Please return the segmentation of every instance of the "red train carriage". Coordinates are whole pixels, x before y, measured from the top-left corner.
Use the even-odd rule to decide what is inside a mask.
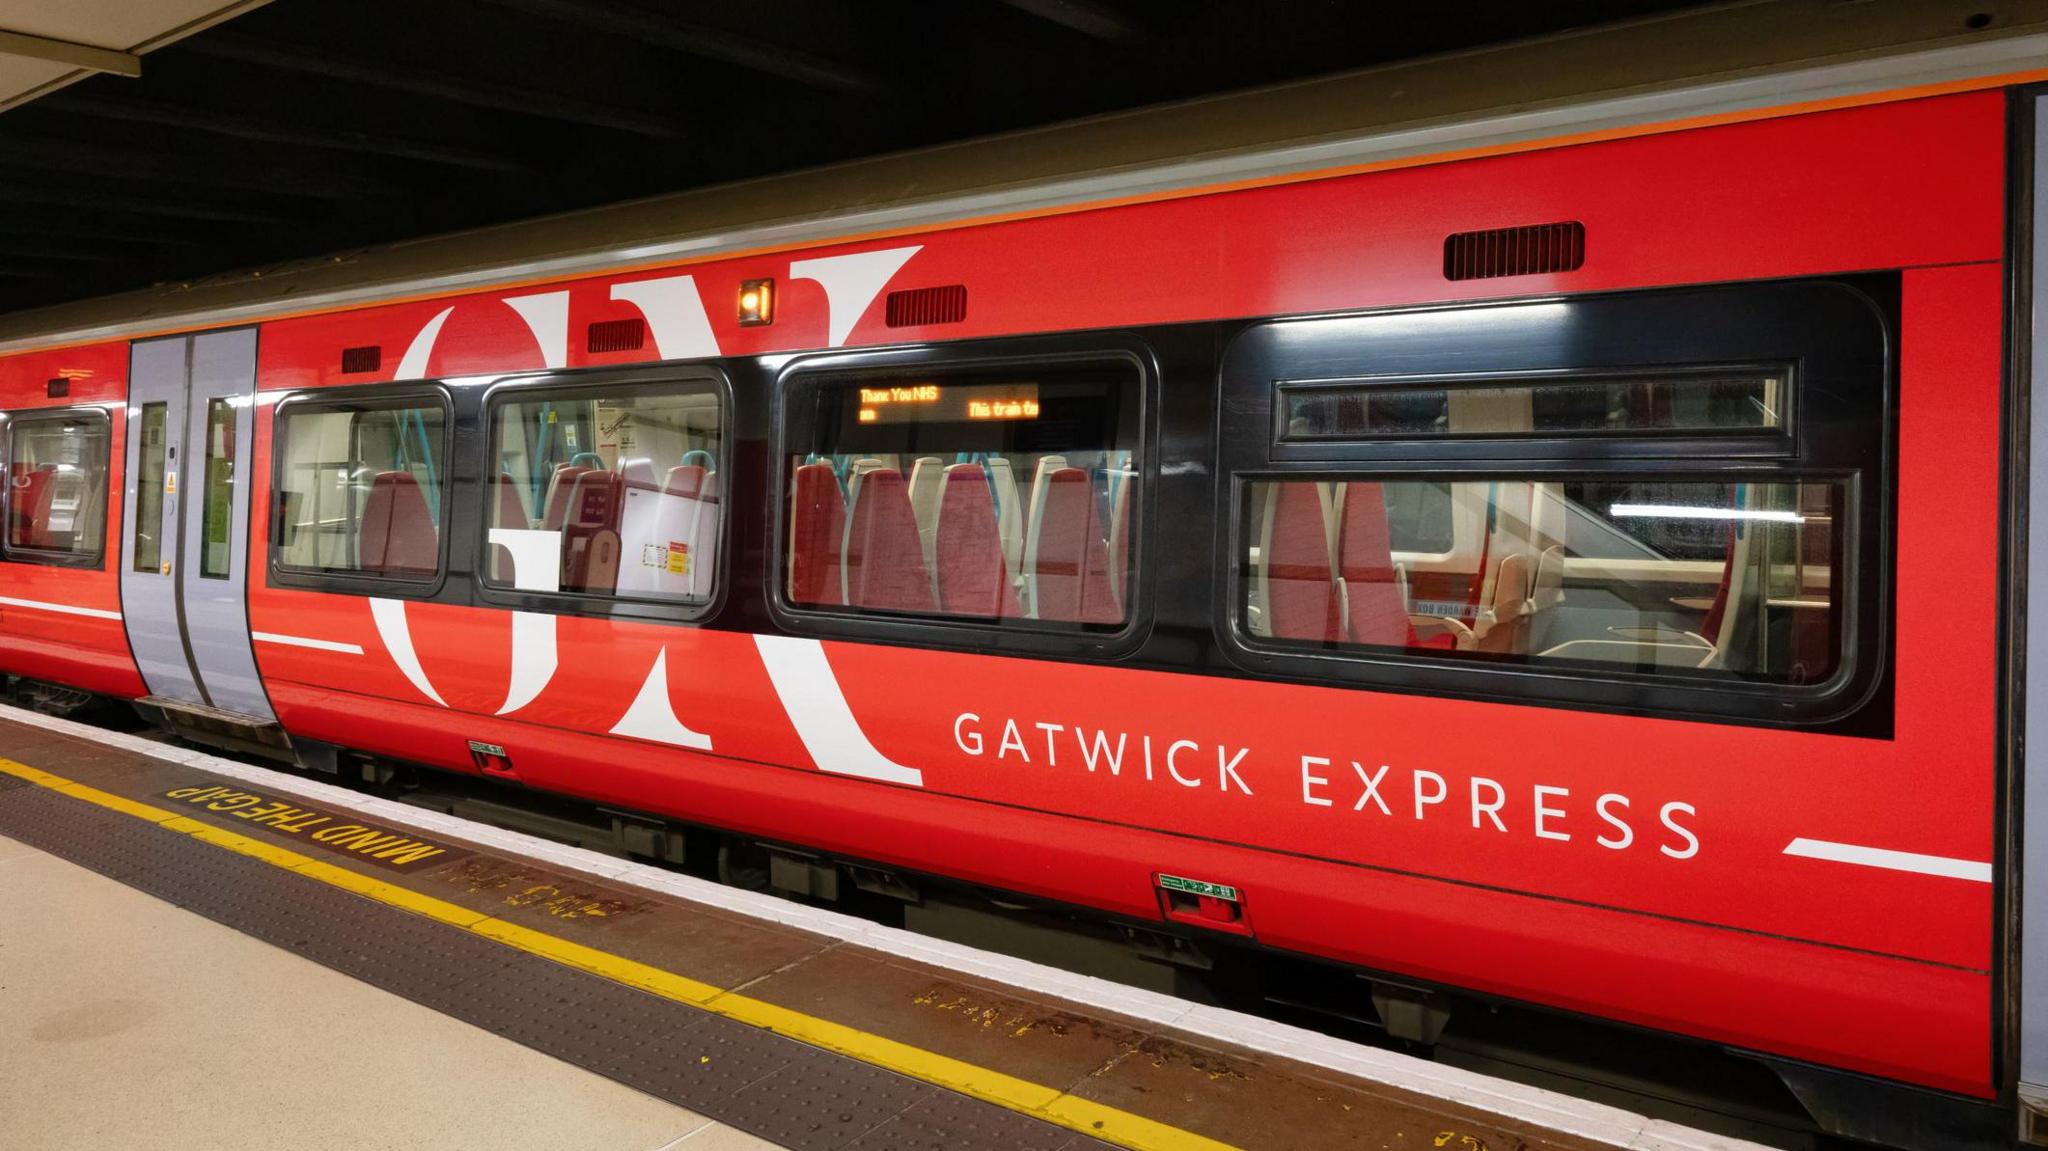
[[[141,700],[184,732],[331,765],[337,749],[488,777],[817,853],[1340,962],[1393,980],[1510,998],[1965,1097],[2016,1090],[2002,894],[2002,475],[2012,263],[2008,184],[2032,159],[2007,138],[2032,109],[1994,54],[1928,88],[1801,72],[1815,103],[1680,117],[1669,102],[1555,110],[1546,139],[1474,116],[1421,152],[1360,129],[1333,171],[1269,149],[1258,179],[1211,186],[1174,174],[1081,181],[1060,204],[967,195],[898,210],[865,195],[908,161],[619,211],[332,269],[17,319],[0,370],[7,483],[0,560],[0,670],[40,686]],[[863,207],[795,229],[772,210],[784,190]]]

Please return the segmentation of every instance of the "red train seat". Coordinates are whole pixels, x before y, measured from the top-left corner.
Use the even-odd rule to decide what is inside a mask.
[[[1043,490],[1027,546],[1027,577],[1032,590],[1032,615],[1037,619],[1113,624],[1123,618],[1109,584],[1107,546],[1100,527],[1096,501],[1088,473],[1078,468],[1062,467],[1043,477]]]
[[[438,532],[433,522],[425,496],[415,476],[408,472],[386,471],[374,476],[359,523],[358,566],[364,571],[392,574],[430,575],[438,568]]]
[[[1338,493],[1337,584],[1345,639],[1354,643],[1402,646],[1414,643],[1401,577],[1391,558],[1391,544],[1383,489],[1379,483],[1355,482],[1342,485]]]
[[[569,518],[570,500],[574,490],[574,480],[589,469],[570,464],[556,466],[547,489],[542,525],[545,530],[561,530]]]
[[[1138,495],[1136,478],[1128,473],[1117,487],[1111,501],[1108,534],[1108,576],[1113,596],[1120,607],[1126,607],[1125,598],[1129,593],[1130,560],[1133,554]]]
[[[1274,638],[1336,642],[1340,637],[1341,616],[1332,562],[1329,521],[1326,516],[1327,484],[1306,482],[1276,482],[1267,486],[1262,514],[1258,579],[1263,588],[1263,620],[1266,633]]]
[[[934,606],[931,580],[924,559],[904,477],[893,469],[882,468],[865,473],[861,490],[848,519],[842,556],[849,606],[869,609],[930,612]]]
[[[619,554],[618,519],[623,491],[622,477],[610,471],[586,469],[575,476],[566,503],[567,521],[563,526],[564,535],[562,587],[566,590],[612,592],[615,588]]]
[[[670,468],[663,486],[664,493],[670,496],[697,499],[709,469],[702,465],[682,465]]]
[[[500,472],[495,482],[496,491],[493,527],[520,530],[531,529],[531,522],[515,481],[510,473]],[[495,583],[510,584],[514,577],[510,552],[501,545],[492,544],[489,549],[490,561],[490,579]]]
[[[14,547],[38,548],[47,546],[47,527],[54,488],[55,465],[45,464],[40,467],[17,474],[10,481],[13,486],[9,497],[10,519],[9,545]]]
[[[803,604],[841,604],[841,550],[846,532],[846,513],[843,497],[832,464],[819,462],[797,467],[792,480],[790,566],[788,593],[792,602]]]
[[[939,609],[947,613],[992,618],[1022,616],[1021,606],[1008,574],[995,508],[984,468],[979,464],[959,464],[948,466],[933,502],[934,583]]]

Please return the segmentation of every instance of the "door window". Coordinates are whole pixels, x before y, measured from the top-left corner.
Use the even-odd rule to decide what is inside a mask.
[[[137,572],[169,574],[163,564],[163,530],[167,441],[167,403],[156,402],[143,405],[137,433],[139,438],[137,484],[136,535],[133,566]]]
[[[229,399],[214,399],[209,403],[206,437],[202,541],[200,574],[203,578],[226,579],[230,573],[236,435],[235,404]]]

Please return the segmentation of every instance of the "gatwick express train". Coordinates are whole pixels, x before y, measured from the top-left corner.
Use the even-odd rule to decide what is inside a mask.
[[[1348,966],[1385,990],[1448,988],[1685,1037],[1764,1058],[1838,1131],[1865,1117],[1993,1109],[2009,1129],[2045,1076],[2024,929],[2026,627],[2036,89],[2048,69],[2048,10],[2015,3],[1980,25],[1966,6],[1802,4],[1731,8],[1,318],[0,669],[45,703],[127,699],[185,735],[329,768],[364,757],[474,775],[762,843],[810,866],[939,878],[1195,940],[1222,939]]]

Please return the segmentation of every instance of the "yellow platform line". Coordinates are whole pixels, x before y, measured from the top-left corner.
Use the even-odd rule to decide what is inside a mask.
[[[0,757],[0,771],[61,794],[131,816],[410,913],[425,916],[537,956],[741,1022],[1137,1151],[1236,1151],[1230,1145],[1053,1088],[767,1002],[462,907],[304,854],[80,783]]]

